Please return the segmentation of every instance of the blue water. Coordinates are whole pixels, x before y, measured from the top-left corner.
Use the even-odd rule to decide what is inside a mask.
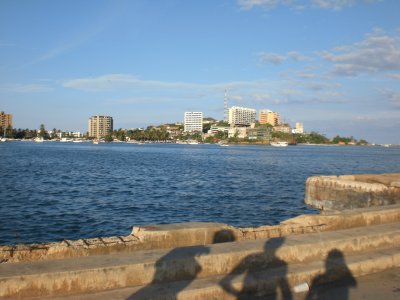
[[[256,226],[277,223],[288,218],[307,213],[318,213],[303,204],[306,177],[314,175],[331,175],[365,173],[400,172],[400,148],[296,146],[284,148],[260,146],[237,146],[154,144],[138,145],[126,144],[52,143],[11,142],[0,144],[0,244],[30,243],[129,234],[133,225],[172,223],[191,221],[221,222],[236,226]]]

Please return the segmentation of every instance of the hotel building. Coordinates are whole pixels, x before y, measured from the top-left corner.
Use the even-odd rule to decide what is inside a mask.
[[[102,138],[109,134],[111,134],[113,130],[113,118],[109,116],[103,116],[97,115],[89,118],[88,125],[89,137]]]
[[[238,126],[249,126],[253,123],[255,123],[256,117],[256,110],[254,109],[234,106],[229,109],[229,123],[231,127]]]
[[[269,124],[273,126],[276,126],[280,124],[280,115],[277,113],[270,110],[264,109],[265,110],[260,110],[259,115],[259,120],[260,124]]]
[[[184,131],[187,132],[202,132],[203,128],[203,113],[201,112],[185,112],[184,115]]]
[[[0,127],[3,128],[7,128],[12,127],[12,114],[6,114],[2,111],[1,113],[0,111]]]

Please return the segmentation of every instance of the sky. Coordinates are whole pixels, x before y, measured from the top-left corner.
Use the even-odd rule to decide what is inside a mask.
[[[13,127],[36,129],[43,123],[46,128],[87,132],[88,117],[95,115],[111,115],[114,120],[114,128],[133,128],[166,123],[183,122],[184,111],[202,111],[205,116],[223,120],[224,92],[227,89],[228,105],[277,111],[284,121],[294,126],[296,122],[302,122],[306,131],[316,131],[329,137],[337,135],[363,138],[373,143],[400,143],[400,0],[175,0],[114,0],[50,1],[44,0],[0,0],[0,111],[13,114]]]

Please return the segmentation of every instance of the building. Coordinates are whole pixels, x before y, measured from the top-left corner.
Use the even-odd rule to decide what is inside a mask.
[[[203,113],[201,112],[185,112],[184,117],[184,131],[187,132],[202,132],[203,130]]]
[[[304,123],[296,122],[296,128],[292,130],[292,133],[297,134],[302,134],[304,133],[304,129],[303,124]]]
[[[109,116],[103,116],[97,115],[89,118],[88,125],[89,137],[102,138],[109,134],[111,134],[113,130],[113,118]]]
[[[0,127],[3,128],[7,128],[12,127],[12,114],[6,114],[2,111],[1,113],[0,111]]]
[[[208,130],[208,134],[213,135],[217,134],[219,132],[223,132],[228,133],[229,129],[229,127],[213,125],[213,126],[210,127],[210,130]]]
[[[270,110],[264,109],[265,110],[260,110],[259,115],[259,120],[260,124],[269,124],[273,126],[276,126],[280,124],[281,123],[279,114]]]
[[[291,127],[287,124],[281,124],[279,125],[274,127],[273,129],[275,132],[292,133],[292,131]]]
[[[247,137],[247,129],[249,128],[243,127],[232,127],[234,128],[229,128],[228,133],[228,138],[238,138],[243,139]]]
[[[229,123],[231,127],[240,126],[249,126],[253,123],[255,123],[256,117],[256,110],[254,109],[234,106],[229,109]]]
[[[247,133],[249,140],[257,140],[265,142],[267,142],[271,140],[271,129],[266,127],[258,127],[256,128],[249,128],[247,132]]]

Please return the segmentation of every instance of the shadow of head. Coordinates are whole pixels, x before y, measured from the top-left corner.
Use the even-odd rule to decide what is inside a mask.
[[[228,229],[224,229],[215,233],[214,236],[213,240],[213,244],[218,243],[232,242],[236,240],[236,238],[232,230]]]
[[[267,251],[267,250],[270,251],[276,252],[277,249],[281,247],[284,243],[285,239],[284,237],[279,237],[275,238],[272,238],[267,241],[264,246],[264,250]]]
[[[346,264],[345,258],[343,253],[339,250],[337,249],[333,249],[328,253],[325,265],[326,269],[329,270],[334,268],[338,266],[345,266]]]

